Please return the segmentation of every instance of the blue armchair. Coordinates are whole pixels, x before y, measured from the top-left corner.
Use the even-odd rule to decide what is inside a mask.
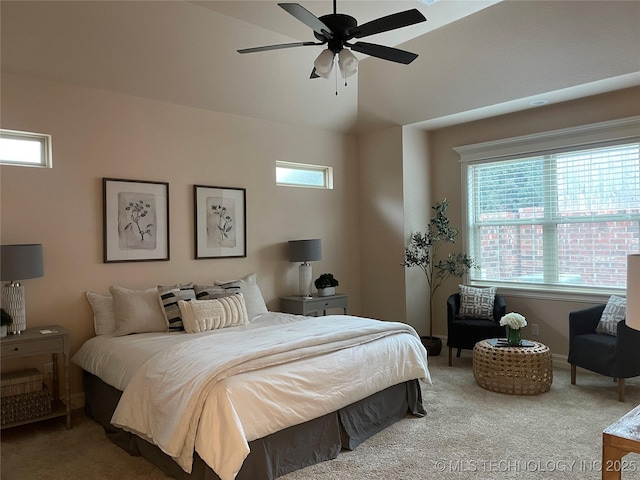
[[[617,336],[596,333],[597,326],[605,307],[604,303],[587,309],[571,312],[569,318],[569,350],[568,361],[571,365],[571,384],[576,385],[576,367],[579,367],[617,379],[619,401],[624,402],[624,386],[625,378],[640,376],[640,332],[627,326],[624,320],[617,324]]]

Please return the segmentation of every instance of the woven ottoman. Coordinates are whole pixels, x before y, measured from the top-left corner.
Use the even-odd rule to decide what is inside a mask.
[[[549,391],[553,378],[551,350],[544,344],[532,341],[532,347],[510,347],[495,346],[491,342],[495,343],[496,339],[481,341],[475,344],[473,352],[473,371],[475,379],[478,385],[488,390],[501,393],[519,395],[535,395]]]

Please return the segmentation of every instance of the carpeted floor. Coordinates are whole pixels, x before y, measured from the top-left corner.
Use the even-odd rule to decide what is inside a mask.
[[[618,403],[616,386],[610,378],[579,371],[577,386],[570,386],[569,369],[555,368],[551,391],[537,396],[513,396],[486,391],[475,384],[471,366],[471,353],[465,351],[460,359],[454,359],[454,367],[448,367],[446,354],[429,359],[433,384],[423,386],[424,405],[428,413],[425,418],[408,417],[368,440],[353,451],[344,451],[335,460],[315,465],[281,477],[282,480],[349,480],[496,479],[525,478],[544,479],[600,479],[601,438],[603,429],[640,403],[640,379],[627,380],[626,403]],[[167,480],[166,476],[142,458],[130,456],[107,440],[101,428],[79,410],[74,412],[72,430],[66,430],[63,418],[1,431],[1,480]],[[640,455],[631,454],[624,457],[628,464],[623,480],[640,478]]]

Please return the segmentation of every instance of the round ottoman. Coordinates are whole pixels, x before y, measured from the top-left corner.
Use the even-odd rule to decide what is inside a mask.
[[[545,345],[536,341],[528,342],[534,346],[526,347],[510,347],[496,346],[497,339],[482,340],[476,343],[473,350],[473,371],[476,382],[481,387],[495,392],[518,395],[536,395],[549,390],[553,379],[551,350]]]

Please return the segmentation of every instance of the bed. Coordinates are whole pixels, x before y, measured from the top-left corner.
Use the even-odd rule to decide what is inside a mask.
[[[127,334],[102,332],[86,342],[72,358],[83,370],[86,412],[104,427],[109,439],[131,454],[144,456],[167,474],[177,479],[222,480],[273,479],[300,468],[336,457],[342,449],[353,449],[369,437],[408,415],[424,416],[420,382],[430,382],[426,352],[413,328],[400,322],[387,322],[346,315],[306,317],[262,310],[258,314],[247,301],[250,313],[241,323],[196,331],[178,329]],[[205,301],[192,300],[188,308],[195,308]]]

